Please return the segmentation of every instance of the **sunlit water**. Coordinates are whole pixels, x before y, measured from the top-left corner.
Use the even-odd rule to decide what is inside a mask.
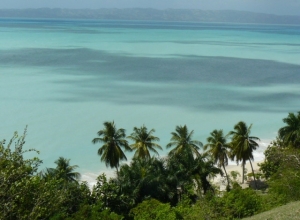
[[[269,142],[276,137],[278,129],[283,125],[282,120],[288,113],[300,110],[300,26],[218,24],[173,22],[94,21],[80,20],[38,20],[0,19],[0,132],[1,138],[9,139],[16,130],[20,132],[28,125],[26,148],[34,148],[40,151],[39,157],[44,161],[42,168],[55,166],[54,161],[60,156],[72,159],[70,164],[78,164],[84,180],[92,181],[96,176],[105,171],[111,175],[114,171],[105,167],[97,154],[98,145],[94,145],[90,142],[96,135],[97,131],[103,128],[103,122],[114,120],[118,128],[125,128],[128,135],[132,132],[133,127],[145,125],[150,129],[156,128],[155,135],[161,138],[160,143],[163,147],[167,144],[176,125],[187,125],[190,130],[194,130],[194,138],[205,143],[210,132],[214,129],[223,129],[225,134],[233,129],[234,124],[242,120],[249,124],[253,124],[252,135],[261,138],[260,149],[254,153],[256,162],[263,159],[263,152]],[[168,150],[163,150],[159,155],[166,155]],[[129,160],[133,154],[127,153]]]

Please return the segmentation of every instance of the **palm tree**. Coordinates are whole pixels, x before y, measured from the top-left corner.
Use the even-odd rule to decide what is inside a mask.
[[[167,162],[166,166],[168,171],[168,175],[167,176],[171,182],[176,183],[175,188],[177,184],[180,187],[182,192],[185,193],[191,190],[197,190],[200,195],[202,189],[205,195],[208,190],[213,190],[212,186],[207,179],[207,177],[212,177],[216,174],[223,174],[220,168],[215,167],[213,162],[208,156],[208,154],[204,153],[195,158],[190,158],[187,154],[179,155],[173,155],[169,156]]]
[[[70,159],[62,158],[64,157],[59,157],[55,162],[56,166],[57,164],[56,168],[45,168],[47,169],[43,172],[42,170],[39,174],[42,178],[48,180],[53,178],[60,179],[64,180],[65,182],[72,183],[78,183],[78,181],[80,178],[80,173],[74,171],[74,170],[79,167],[76,165],[71,166],[70,163]]]
[[[167,177],[168,173],[164,165],[164,161],[165,160],[153,157],[146,160],[139,158],[133,158],[130,164],[125,164],[121,166],[119,174],[118,181],[122,189],[122,193],[129,195],[133,199],[135,204],[139,203],[147,197],[152,197],[164,202],[170,202],[170,198],[168,196],[172,190],[167,183]]]
[[[135,158],[139,157],[140,158],[147,159],[151,158],[149,150],[157,154],[158,156],[158,153],[155,148],[162,150],[161,146],[153,142],[158,141],[159,141],[159,138],[152,135],[155,131],[156,130],[152,129],[148,132],[146,127],[144,125],[140,128],[134,127],[134,131],[128,138],[134,141],[136,143],[131,144],[130,146],[135,152],[134,156]]]
[[[103,143],[103,144],[98,150],[98,155],[101,156],[101,161],[103,162],[104,161],[107,167],[116,168],[118,175],[118,170],[119,164],[121,160],[127,160],[126,156],[122,150],[121,147],[125,148],[125,150],[131,151],[131,149],[128,144],[127,140],[125,140],[126,135],[125,134],[125,129],[117,129],[114,122],[104,122],[104,129],[99,131],[97,133],[99,137],[92,140],[93,144],[99,143]]]
[[[195,155],[196,157],[200,156],[199,150],[203,145],[200,141],[194,140],[192,140],[193,130],[190,133],[186,125],[182,126],[176,126],[175,132],[172,132],[171,142],[165,147],[169,148],[175,146],[175,148],[169,152],[169,155],[180,155],[184,154],[188,155],[189,158],[193,158]]]
[[[279,136],[280,139],[284,141],[285,144],[290,145],[294,147],[300,147],[300,112],[298,112],[298,115],[291,113],[288,114],[288,117],[283,119],[283,122],[287,124],[285,127],[280,128],[278,132]]]
[[[204,194],[206,194],[208,190],[212,190],[213,192],[213,188],[208,180],[208,177],[215,177],[217,173],[218,174],[224,175],[221,169],[214,166],[214,162],[212,160],[208,160],[206,154],[202,154],[200,157],[196,158],[192,161],[192,168],[188,172],[192,179],[196,182],[200,181],[202,189]]]
[[[253,151],[257,149],[259,146],[257,142],[255,142],[261,140],[257,137],[251,136],[249,136],[251,131],[252,123],[248,128],[245,123],[241,121],[234,126],[234,131],[230,131],[228,135],[232,135],[232,142],[230,143],[231,147],[231,151],[230,153],[231,159],[235,158],[237,163],[242,160],[243,173],[242,178],[242,183],[244,183],[244,176],[245,164],[247,160],[249,160],[251,167],[255,183],[256,185],[256,182],[253,168],[251,160],[254,160],[253,155]]]
[[[223,134],[223,130],[214,130],[209,134],[212,135],[206,139],[208,143],[204,146],[204,150],[210,149],[208,151],[208,152],[212,157],[214,161],[214,162],[219,168],[223,167],[224,170],[226,175],[227,181],[227,187],[229,190],[229,177],[226,170],[225,166],[229,165],[228,164],[228,157],[229,151],[228,151],[230,147],[226,142],[226,138]]]
[[[77,182],[80,178],[80,173],[74,171],[74,170],[79,167],[76,165],[71,166],[69,162],[70,162],[70,159],[62,158],[64,157],[59,157],[59,159],[55,161],[55,164],[57,164],[57,167],[55,168],[55,172],[58,178],[65,180],[67,182]]]

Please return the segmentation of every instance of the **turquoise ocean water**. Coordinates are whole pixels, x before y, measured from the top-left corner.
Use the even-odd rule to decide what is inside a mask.
[[[252,135],[261,138],[260,148],[255,154],[255,161],[263,160],[263,151],[271,140],[275,138],[278,129],[283,125],[282,120],[289,112],[300,111],[300,26],[252,25],[210,23],[126,21],[0,19],[0,139],[9,139],[16,130],[20,132],[28,125],[28,132],[26,148],[36,148],[41,152],[39,156],[44,162],[42,167],[54,167],[54,161],[60,156],[72,159],[70,164],[78,164],[84,180],[93,181],[94,177],[105,171],[110,174],[115,171],[106,168],[97,154],[98,146],[91,143],[97,131],[103,128],[103,122],[115,120],[117,127],[126,129],[128,136],[132,131],[132,127],[145,124],[149,129],[156,128],[155,135],[161,138],[160,143],[163,147],[167,144],[176,125],[186,125],[195,132],[193,137],[204,143],[212,129],[223,129],[225,133],[233,129],[234,124],[242,120],[249,124],[253,123]],[[165,155],[167,151],[162,151],[159,155]],[[132,154],[127,154],[130,159]]]

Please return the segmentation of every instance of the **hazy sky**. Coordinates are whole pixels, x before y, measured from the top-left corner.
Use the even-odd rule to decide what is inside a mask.
[[[216,10],[230,9],[233,10],[241,10],[277,14],[296,15],[300,15],[300,0],[0,0],[0,8],[39,8],[43,7],[56,8],[90,8],[94,9],[101,8],[151,8],[162,9],[171,8],[182,9],[180,8],[191,9]]]

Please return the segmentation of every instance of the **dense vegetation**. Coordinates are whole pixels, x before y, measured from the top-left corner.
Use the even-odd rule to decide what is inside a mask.
[[[214,130],[210,134],[205,145],[201,142],[193,139],[193,131],[189,131],[186,125],[176,127],[166,148],[170,150],[167,157],[160,158],[158,150],[163,149],[158,143],[159,138],[154,135],[155,129],[148,130],[146,126],[134,127],[132,133],[127,137],[124,129],[117,129],[115,122],[105,122],[103,127],[92,141],[100,146],[98,152],[101,161],[108,166],[116,169],[116,177],[108,179],[104,173],[98,176],[96,185],[90,190],[86,182],[80,182],[80,175],[76,170],[77,166],[69,164],[71,160],[61,157],[55,161],[56,167],[38,171],[42,161],[36,157],[25,160],[24,155],[29,151],[37,151],[33,149],[23,151],[27,129],[20,138],[16,132],[8,143],[4,140],[0,142],[0,219],[144,219],[238,219],[256,214],[291,201],[300,200],[300,112],[296,114],[290,113],[282,121],[287,125],[279,129],[278,136],[270,145],[265,152],[265,160],[260,166],[261,173],[255,173],[253,169],[249,176],[255,178],[251,187],[244,189],[238,184],[236,172],[227,173],[226,168],[229,159],[235,160],[244,167],[246,161],[253,161],[253,151],[257,149],[259,138],[250,136],[252,125],[248,126],[243,122],[238,122],[226,136],[222,130]],[[223,175],[226,180],[226,192],[220,192],[218,188],[211,183],[210,178],[218,174]],[[129,164],[120,162],[127,160],[125,151],[134,151],[134,156]],[[247,175],[243,173],[242,178],[243,183]],[[261,184],[263,180],[267,184]]]

